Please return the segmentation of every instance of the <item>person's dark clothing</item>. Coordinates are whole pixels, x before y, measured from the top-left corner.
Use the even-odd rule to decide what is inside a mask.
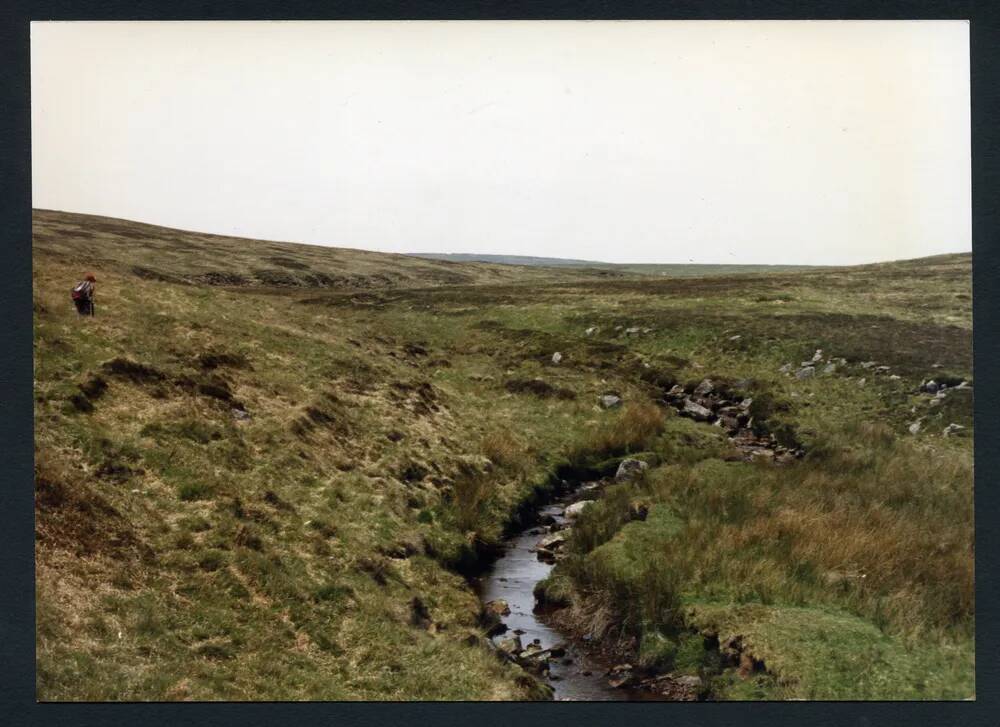
[[[80,315],[94,315],[94,300],[95,286],[93,282],[89,280],[85,280],[80,283],[74,288],[73,301]]]

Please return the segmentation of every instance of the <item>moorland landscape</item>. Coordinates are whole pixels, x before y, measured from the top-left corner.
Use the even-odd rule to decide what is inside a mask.
[[[974,633],[971,256],[957,254],[852,267],[737,271],[703,266],[521,265],[445,260],[202,234],[101,217],[35,209],[33,216],[37,697],[42,700],[510,700],[562,698],[586,682],[610,699],[966,699],[974,696]],[[538,611],[488,597],[515,542],[545,573],[526,589]],[[95,317],[77,316],[67,291],[88,270],[98,277]],[[539,623],[559,640],[535,642],[517,620]]]

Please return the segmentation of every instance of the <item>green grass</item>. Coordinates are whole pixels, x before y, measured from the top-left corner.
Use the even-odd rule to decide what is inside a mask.
[[[458,572],[500,541],[509,522],[550,484],[553,472],[611,474],[622,455],[640,456],[653,466],[642,479],[612,487],[578,522],[565,560],[544,587],[551,600],[569,604],[584,627],[634,642],[645,664],[711,677],[718,697],[929,698],[973,693],[972,397],[957,391],[935,408],[914,391],[922,379],[948,375],[971,379],[971,281],[968,255],[838,270],[693,278],[621,277],[444,263],[274,243],[240,241],[60,213],[36,213],[34,289],[38,647],[38,696],[42,699],[517,699],[541,696],[533,681],[481,648],[478,599]],[[720,430],[666,413],[652,403],[668,382],[751,379],[756,413],[804,444],[808,457],[787,468],[737,462]],[[751,640],[768,670],[745,679],[715,662],[698,631],[712,628]],[[849,361],[835,373],[800,382],[777,372],[781,364],[809,359],[816,347]],[[98,267],[98,317],[81,320],[70,307],[67,290],[83,271]],[[597,397],[612,390],[623,396],[623,409],[600,410]],[[286,288],[253,271],[280,269],[296,278]],[[895,380],[858,366],[869,359],[891,366]],[[413,598],[427,606],[432,629],[412,618]],[[120,357],[147,367],[145,371],[103,365]],[[967,427],[962,437],[940,436],[952,421]],[[69,401],[84,396],[93,409],[84,414]],[[919,416],[925,425],[915,437],[906,428]],[[506,385],[540,378],[549,387]]]

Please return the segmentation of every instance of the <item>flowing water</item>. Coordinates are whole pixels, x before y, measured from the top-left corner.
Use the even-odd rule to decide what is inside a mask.
[[[531,527],[507,540],[507,549],[478,580],[477,589],[483,603],[500,598],[508,603],[511,613],[502,619],[508,628],[508,632],[492,637],[496,643],[518,634],[525,647],[537,638],[544,650],[559,644],[567,648],[564,656],[551,659],[548,683],[553,687],[555,700],[603,701],[626,701],[655,698],[650,692],[610,687],[606,673],[608,666],[597,662],[558,630],[544,623],[542,614],[536,613],[533,590],[536,583],[548,575],[554,565],[539,560],[535,551],[539,541],[549,533],[545,527]],[[570,495],[540,509],[539,517],[551,516],[559,524],[567,523],[562,513],[566,505],[575,498]]]

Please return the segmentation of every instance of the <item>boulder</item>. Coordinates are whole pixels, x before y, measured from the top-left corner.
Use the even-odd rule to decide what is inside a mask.
[[[508,603],[502,599],[495,599],[484,604],[484,610],[487,614],[499,617],[502,616],[506,616],[510,614],[510,608]]]
[[[961,425],[954,423],[950,423],[943,431],[943,435],[947,437],[959,433],[965,429],[965,427]]]
[[[580,515],[584,510],[595,502],[594,500],[582,500],[567,506],[563,514],[567,519],[574,519]]]
[[[707,421],[711,419],[713,415],[711,410],[701,405],[696,403],[689,398],[684,399],[684,405],[681,413],[686,415],[698,421]]]
[[[632,478],[638,475],[649,468],[647,462],[632,458],[627,458],[622,460],[617,469],[615,476],[615,481],[620,481]]]
[[[695,389],[693,393],[696,396],[706,396],[714,390],[714,386],[712,382],[708,379],[704,379]]]
[[[554,550],[559,548],[566,542],[567,538],[565,531],[560,531],[546,536],[540,539],[538,543],[538,547],[548,550]]]
[[[499,651],[512,657],[522,652],[523,646],[520,637],[514,636],[500,641],[497,647]]]
[[[795,374],[795,377],[800,380],[808,379],[814,376],[815,372],[815,368],[811,366],[805,366],[797,371]]]
[[[611,394],[606,394],[599,397],[599,403],[602,408],[607,409],[616,408],[620,406],[622,402],[621,398],[619,396]]]
[[[552,360],[552,363],[558,365],[561,361],[563,357],[561,353],[557,351],[557,352],[553,353],[551,360]]]

